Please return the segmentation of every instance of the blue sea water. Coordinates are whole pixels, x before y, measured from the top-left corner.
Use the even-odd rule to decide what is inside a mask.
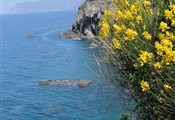
[[[0,84],[1,90],[1,104],[0,108],[1,120],[119,120],[122,113],[126,113],[125,103],[121,96],[121,88],[112,85],[96,76],[88,67],[88,65],[91,69],[99,71],[93,56],[98,50],[89,48],[89,43],[85,40],[78,40],[59,38],[56,35],[63,32],[68,29],[69,29],[76,15],[76,11],[70,11],[68,12],[61,12],[29,14],[2,15],[2,39],[0,52],[2,56],[1,60],[1,80]],[[74,86],[40,86],[35,83],[46,79],[55,79],[62,80],[66,79],[75,80],[86,79],[93,80],[93,84],[85,88],[81,88]],[[26,36],[29,34],[33,34],[33,38],[29,40]]]

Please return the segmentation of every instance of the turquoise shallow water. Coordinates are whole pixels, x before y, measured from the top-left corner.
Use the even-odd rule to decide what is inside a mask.
[[[96,76],[93,72],[89,70],[87,66],[91,67],[94,70],[99,70],[93,57],[93,55],[98,51],[95,49],[90,49],[88,46],[88,42],[84,40],[75,40],[59,38],[55,35],[64,31],[70,27],[77,13],[73,11],[71,12],[39,13],[35,14],[7,15],[2,15],[2,47],[0,51],[2,55],[1,85],[1,104],[0,111],[2,120],[119,120],[121,114],[126,112],[125,103],[122,98],[121,88],[117,88],[101,79]],[[69,79],[73,80],[88,79],[93,80],[93,84],[90,86],[85,88],[81,88],[74,86],[40,86],[36,84],[38,81],[47,79]],[[26,35],[30,33],[34,35],[34,39],[27,39]]]

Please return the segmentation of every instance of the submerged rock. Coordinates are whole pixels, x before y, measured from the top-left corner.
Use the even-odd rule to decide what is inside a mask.
[[[88,86],[93,82],[90,80],[82,80],[78,81],[68,80],[43,80],[41,81],[37,84],[45,86],[46,85],[66,85],[75,86],[84,87]]]
[[[27,37],[27,38],[32,39],[34,36],[32,34],[28,34]]]

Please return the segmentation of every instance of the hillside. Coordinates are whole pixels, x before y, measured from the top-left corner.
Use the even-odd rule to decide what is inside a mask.
[[[78,6],[80,6],[82,4],[83,0],[76,0],[76,2],[73,1],[75,0],[51,0],[53,1],[47,0],[41,0],[34,2],[30,2],[20,3],[16,4],[10,11],[10,13],[24,13],[39,12],[55,11],[75,10],[77,10]]]

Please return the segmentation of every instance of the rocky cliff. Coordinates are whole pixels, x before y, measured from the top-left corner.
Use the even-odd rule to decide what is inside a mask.
[[[67,38],[84,38],[92,40],[94,43],[94,41],[98,41],[98,38],[95,36],[97,35],[99,30],[98,23],[101,19],[103,14],[103,12],[105,9],[112,8],[111,0],[87,0],[79,7],[78,12],[78,14],[72,26],[72,29],[66,32],[59,36],[61,36]]]
[[[98,31],[98,23],[100,20],[103,14],[103,11],[108,8],[106,7],[110,5],[110,0],[87,0],[81,5],[83,6],[80,6],[78,11],[78,15],[74,22],[72,27],[72,31],[76,32],[74,33],[79,33],[85,35],[89,33],[87,32],[91,32],[93,35],[97,35]]]

